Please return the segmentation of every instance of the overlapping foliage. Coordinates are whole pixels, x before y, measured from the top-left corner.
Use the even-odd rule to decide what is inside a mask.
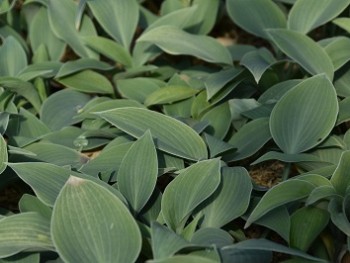
[[[3,210],[0,221],[0,262],[170,262],[334,262],[350,251],[350,134],[348,130],[350,117],[349,14],[350,0],[184,0],[145,1],[129,0],[36,0],[16,1],[0,0],[0,185],[2,189],[12,183],[30,186],[18,203],[19,212]],[[255,166],[271,164],[271,159],[283,165],[283,171],[276,175],[279,181],[273,185],[263,185],[249,175]],[[255,230],[264,232],[255,236],[251,234]]]

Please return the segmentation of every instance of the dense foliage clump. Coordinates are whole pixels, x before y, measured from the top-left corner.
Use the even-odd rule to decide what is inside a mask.
[[[349,130],[350,110],[350,34],[349,0],[166,0],[162,1],[122,0],[34,0],[18,1],[0,0],[0,185],[3,194],[0,224],[0,262],[102,262],[212,263],[217,262],[337,262],[350,256],[350,134]]]

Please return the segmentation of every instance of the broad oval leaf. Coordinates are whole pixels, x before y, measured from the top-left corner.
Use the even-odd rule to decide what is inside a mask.
[[[221,181],[219,186],[216,190],[213,195],[208,198],[204,203],[204,208],[200,210],[204,217],[201,223],[201,227],[215,227],[219,228],[240,216],[247,210],[249,204],[252,187],[251,180],[247,171],[247,170],[241,167],[235,167],[231,168],[227,167],[223,167]]]
[[[128,50],[138,23],[139,17],[139,6],[136,0],[106,0],[102,1],[88,1],[87,3],[93,14],[104,30],[111,36],[120,43]]]
[[[63,56],[65,49],[66,44],[53,33],[49,23],[48,14],[47,8],[41,7],[34,17],[29,25],[29,38],[32,50],[35,51],[39,50],[41,47],[45,47],[49,56],[52,61],[57,61]],[[42,33],[45,32],[45,34]]]
[[[276,46],[288,56],[294,60],[302,67],[308,72],[312,75],[320,74],[321,73],[325,73],[330,80],[332,80],[334,75],[334,69],[333,64],[330,58],[322,47],[317,43],[313,40],[307,36],[295,31],[284,29],[270,29],[266,31]]]
[[[322,142],[328,136],[335,124],[338,112],[338,104],[336,92],[332,84],[326,76],[322,74],[305,80],[286,93],[278,102],[272,111],[270,118],[270,128],[272,137],[277,144],[285,153],[292,154],[300,153],[310,149]]]
[[[29,212],[27,213],[23,213],[6,217],[3,217],[0,221],[0,258],[4,258],[15,254],[22,251],[29,250],[48,250],[55,251],[51,240],[50,227],[50,221],[37,213],[33,212]]]
[[[251,33],[264,38],[268,39],[269,37],[265,30],[272,28],[286,28],[286,19],[285,15],[278,5],[272,1],[268,0],[227,0],[226,3],[227,10],[230,17],[234,22],[245,30]]]
[[[60,0],[62,1],[48,0],[48,15],[50,26],[55,35],[66,42],[79,56],[84,57],[98,57],[95,53],[87,48],[80,37],[84,31],[82,30],[84,26],[90,27],[91,26],[93,27],[91,20],[88,16],[84,16],[81,30],[79,32],[75,27],[75,20],[78,9],[77,5],[73,2],[69,0]]]
[[[197,160],[206,159],[208,155],[206,145],[202,139],[193,129],[181,122],[172,118],[156,112],[144,109],[132,108],[126,107],[128,108],[122,108],[96,113],[96,114],[130,135],[136,138],[140,137],[149,129],[153,137],[156,147],[164,151],[174,155],[192,160]]]
[[[196,207],[210,196],[217,188],[220,182],[220,163],[219,159],[213,159],[211,160],[201,161],[189,167],[180,173],[166,188],[163,195],[161,206],[163,218],[170,228],[177,231],[181,231],[189,215]]]
[[[228,142],[232,147],[237,148],[237,151],[223,156],[224,160],[229,162],[234,161],[240,160],[250,156],[257,152],[265,143],[271,139],[271,135],[269,127],[269,118],[260,118],[250,122],[246,124],[236,133],[230,138]]]
[[[194,255],[175,255],[175,256],[168,258],[161,259],[155,260],[151,260],[147,262],[152,263],[185,263],[183,262],[190,263],[216,263],[219,261],[212,259]]]
[[[314,185],[308,182],[295,179],[293,180],[285,181],[275,186],[268,191],[262,198],[250,215],[247,220],[245,227],[248,227],[257,220],[266,214],[270,211],[278,207],[291,202],[295,201],[300,200],[308,196],[315,187]]]
[[[330,0],[299,0],[295,2],[295,3],[289,13],[288,22],[288,28],[299,32],[305,34],[317,27],[326,23],[336,17],[350,4],[350,0],[340,0],[336,1]]]
[[[141,250],[141,234],[138,225],[124,204],[114,195],[104,188],[93,182],[76,177],[71,176],[61,191],[54,206],[51,225],[53,241],[61,258],[68,262],[115,262],[117,263],[134,262]]]
[[[80,109],[84,107],[84,105],[91,99],[88,95],[71,90],[62,90],[55,93],[45,100],[42,106],[41,111],[41,120],[53,131],[62,129],[62,128],[73,124],[80,121],[75,120],[74,118],[78,113]]]
[[[191,97],[199,92],[199,90],[186,86],[176,86],[170,85],[172,86],[167,86],[156,90],[149,95],[147,97],[144,103],[147,107],[148,106],[159,104],[167,104],[182,100]]]
[[[289,246],[296,248],[306,252],[317,237],[321,233],[328,223],[330,216],[327,210],[315,207],[303,207],[294,212],[291,217],[291,225]]]
[[[155,187],[157,179],[158,169],[157,153],[154,145],[151,133],[148,131],[136,141],[130,148],[123,159],[118,172],[118,186],[121,193],[125,196],[133,210],[136,212],[140,212],[151,196]],[[142,170],[139,168],[142,167]]]
[[[153,29],[147,32],[140,37],[137,41],[140,42],[147,42],[152,43],[156,45],[164,51],[170,54],[177,55],[189,55],[197,57],[205,61],[213,63],[218,63],[232,65],[232,62],[230,54],[227,48],[222,45],[217,41],[211,37],[198,35],[193,35],[173,26],[161,26]]]
[[[14,37],[10,36],[3,41],[2,46],[0,46],[0,58],[1,56],[0,64],[0,76],[15,76],[22,70],[27,66],[27,56],[23,48],[19,42],[14,38]]]
[[[58,82],[71,89],[86,93],[112,94],[114,93],[113,87],[109,80],[103,75],[98,73],[91,70],[85,70],[78,73],[61,78],[58,79]]]
[[[118,197],[125,203],[126,202],[123,196],[113,187],[94,177],[89,176],[72,171],[52,164],[39,162],[27,162],[23,163],[13,163],[9,164],[9,165],[23,181],[27,183],[33,190],[38,198],[45,204],[51,207],[53,206],[56,200],[59,193],[64,185],[67,181],[70,175],[74,174],[73,175],[81,177],[85,179],[91,180],[98,184],[106,188]]]

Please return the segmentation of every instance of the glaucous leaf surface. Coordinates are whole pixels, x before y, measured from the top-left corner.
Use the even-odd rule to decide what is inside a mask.
[[[71,176],[67,181],[65,185],[60,192],[54,206],[51,224],[52,234],[52,238],[60,257],[69,262],[134,262],[141,250],[141,234],[138,225],[124,204],[114,195],[105,188],[93,182],[77,177]]]
[[[211,195],[212,195],[219,185],[220,181],[220,163],[218,159],[213,159],[196,163],[181,172],[166,188],[164,192],[161,205],[163,217],[169,228],[175,231],[181,231],[188,217],[194,209]]]
[[[4,217],[0,220],[0,258],[5,258],[9,256],[13,255],[19,252],[29,250],[48,250],[54,251],[54,247],[51,240],[50,227],[50,221],[37,213],[33,212],[29,212],[10,216]]]
[[[265,194],[249,216],[246,223],[245,227],[248,227],[257,220],[266,214],[270,211],[278,207],[291,202],[300,200],[307,197],[310,193],[315,187],[314,185],[308,182],[295,179],[296,180],[291,180],[283,182],[277,185],[272,188]]]
[[[3,41],[1,46],[0,47],[0,57],[2,58],[0,62],[0,76],[15,76],[22,70],[26,67],[28,63],[27,60],[27,56],[24,50],[21,45],[14,37],[10,36]]]
[[[313,29],[322,25],[333,19],[337,16],[350,4],[350,0],[341,0],[336,2],[331,0],[297,0],[293,6],[289,13],[288,20],[288,28],[299,32],[305,34]]]
[[[139,17],[139,6],[136,0],[130,0],[126,1],[122,0],[108,0],[104,1],[88,1],[87,3],[97,21],[99,22],[103,29],[119,43],[123,45],[125,49],[129,50],[132,39],[138,23]]]
[[[272,111],[270,119],[270,128],[272,137],[278,146],[286,153],[291,154],[295,154],[303,152],[312,148],[324,141],[334,127],[338,112],[338,102],[334,87],[324,74],[321,74],[305,80],[286,93],[278,102]]]
[[[325,73],[328,78],[332,81],[334,74],[334,67],[332,62],[330,58],[324,49],[317,43],[309,37],[301,33],[294,31],[286,29],[268,29],[267,32],[273,42],[279,49],[296,62],[309,73],[312,75],[316,75],[318,74]],[[298,48],[302,46],[304,48]]]
[[[208,154],[205,143],[199,135],[191,128],[185,124],[175,119],[156,112],[144,109],[132,108],[121,108],[119,109],[112,110],[96,113],[96,114],[130,135],[136,138],[140,137],[149,129],[151,132],[157,148],[168,153],[191,160],[197,160],[206,159]]]
[[[294,212],[291,216],[291,225],[289,245],[294,248],[297,248],[301,250],[307,252],[313,242],[317,237],[324,229],[328,223],[330,218],[328,211],[320,208],[310,206],[301,208]]]
[[[219,228],[240,216],[247,210],[249,204],[252,187],[251,181],[248,172],[242,167],[223,167],[221,173],[221,180],[220,184],[214,193],[202,204],[200,213],[204,216],[200,224],[201,228],[210,227],[214,227]]]
[[[228,13],[230,17],[234,22],[245,30],[255,35],[268,39],[270,38],[265,30],[272,28],[286,28],[286,17],[282,10],[278,6],[277,4],[272,1],[266,0],[226,0],[226,6]]]
[[[143,208],[152,194],[156,184],[158,172],[158,163],[156,151],[150,131],[148,130],[145,134],[136,141],[130,148],[124,157],[120,165],[118,173],[118,188],[128,201],[133,211],[137,213]]]
[[[230,54],[226,48],[213,38],[206,36],[196,35],[190,34],[184,31],[173,26],[160,26],[149,31],[142,35],[137,41],[140,42],[148,42],[156,45],[160,48],[165,52],[174,55],[190,55],[198,58],[208,62],[222,64],[231,65],[232,63]]]

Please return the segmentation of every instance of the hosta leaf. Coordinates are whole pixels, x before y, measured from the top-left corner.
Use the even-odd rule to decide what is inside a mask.
[[[310,205],[320,200],[324,199],[328,199],[336,196],[337,195],[336,191],[333,186],[329,186],[325,185],[324,186],[320,186],[316,188],[311,192],[309,197],[307,199],[305,204],[308,205]]]
[[[270,211],[276,208],[285,204],[300,200],[308,196],[313,189],[315,188],[314,185],[308,182],[295,179],[295,180],[286,181],[279,184],[270,189],[262,198],[250,215],[247,220],[245,227],[247,227],[266,214]]]
[[[350,60],[350,52],[347,48],[350,44],[350,39],[346,37],[338,37],[333,41],[324,47],[324,48],[328,55],[331,59],[335,70],[337,70],[340,68]]]
[[[27,66],[27,56],[24,50],[21,45],[14,37],[10,36],[5,39],[0,47],[0,55],[1,59],[0,64],[0,76],[15,76],[23,69]]]
[[[350,0],[341,0],[336,2],[331,0],[298,0],[293,6],[289,13],[288,22],[288,28],[299,32],[304,34],[319,26],[324,24],[338,16],[350,3]]]
[[[0,77],[0,86],[5,88],[7,90],[17,94],[23,97],[27,100],[32,104],[36,111],[40,110],[41,103],[40,98],[38,92],[35,88],[32,83],[24,81],[16,77]]]
[[[69,61],[64,63],[60,69],[56,76],[56,78],[62,78],[72,74],[77,73],[84,70],[90,69],[94,69],[98,70],[105,71],[113,69],[113,67],[106,63],[92,58],[83,58],[72,61]]]
[[[252,187],[251,180],[247,171],[241,167],[235,167],[231,168],[227,167],[223,167],[221,181],[219,186],[216,190],[213,195],[208,198],[204,203],[204,208],[200,210],[204,217],[201,223],[201,227],[215,227],[219,228],[240,216],[247,210],[249,204]]]
[[[23,108],[21,108],[19,112],[20,115],[11,118],[8,127],[7,132],[6,132],[9,137],[9,143],[15,146],[22,147],[30,143],[39,139],[50,132],[49,128],[33,114]]]
[[[67,0],[63,0],[59,2],[52,0],[48,0],[48,13],[49,23],[52,30],[56,36],[63,40],[81,57],[97,57],[97,55],[86,47],[80,37],[81,35],[85,35],[83,29],[84,25],[88,27],[93,26],[89,17],[85,15],[83,19],[82,27],[79,32],[75,27],[75,20],[76,14],[78,7],[74,2]]]
[[[1,134],[0,135],[0,174],[5,170],[7,165],[6,164],[8,160],[7,145],[7,144],[5,140]]]
[[[240,64],[246,67],[253,75],[256,82],[259,83],[260,80],[265,71],[270,68],[273,64],[277,62],[276,60],[269,50],[265,48],[262,48],[257,50],[248,53],[243,56],[240,62]]]
[[[181,249],[190,246],[190,243],[182,237],[171,230],[165,226],[162,225],[155,221],[151,223],[151,236],[152,246],[153,258],[157,260],[158,259],[167,258],[172,256]]]
[[[156,45],[164,51],[170,54],[175,55],[189,55],[197,57],[207,62],[225,64],[231,65],[232,63],[230,54],[227,49],[214,39],[207,36],[193,35],[186,32],[173,26],[160,26],[149,31],[142,35],[138,40],[138,42],[147,42],[152,43]]]
[[[116,81],[116,85],[118,90],[122,96],[122,97],[127,98],[138,101],[138,102],[143,103],[144,103],[148,96],[159,89],[162,86],[160,82],[154,80],[154,79],[142,77],[138,77],[134,78],[126,79],[121,79]]]
[[[345,17],[342,17],[338,18],[332,21],[335,24],[348,32],[350,32],[350,18]]]
[[[141,250],[141,234],[137,224],[128,210],[120,200],[106,189],[93,182],[76,177],[71,176],[61,191],[58,197],[54,207],[51,224],[53,241],[61,258],[68,262],[134,262]]]
[[[259,97],[258,102],[264,104],[269,104],[274,103],[281,99],[289,90],[293,88],[303,80],[294,79],[290,79],[290,80],[283,81],[276,84],[271,87],[267,90]]]
[[[92,159],[81,168],[80,171],[86,174],[96,177],[99,175],[104,175],[110,177],[110,179],[116,179],[112,177],[114,177],[117,173],[124,157],[131,146],[133,142],[127,142],[122,144],[113,146],[106,148],[96,157]]]
[[[269,37],[265,30],[271,28],[286,28],[286,19],[285,15],[281,9],[273,1],[265,0],[228,0],[226,3],[226,7],[230,17],[234,22],[245,30],[258,36],[269,39]]]
[[[200,91],[198,90],[190,87],[182,86],[174,86],[170,85],[172,86],[167,86],[156,90],[149,95],[147,97],[144,103],[147,107],[148,106],[159,104],[167,104],[171,103],[191,97]]]
[[[58,61],[62,57],[65,50],[66,44],[53,33],[50,27],[47,8],[41,7],[34,17],[29,25],[29,37],[31,46],[33,51],[37,51],[39,48],[44,47],[48,54],[51,60]],[[45,32],[45,34],[42,33]]]
[[[312,148],[321,142],[327,137],[334,126],[338,112],[338,103],[336,94],[333,86],[326,76],[322,74],[305,80],[288,92],[281,98],[272,111],[270,119],[270,124],[271,134],[274,140],[277,144],[285,153],[294,154],[303,152]],[[328,105],[326,108],[322,105]]]
[[[339,162],[339,163],[330,180],[335,189],[336,189],[337,193],[343,196],[345,195],[346,191],[350,184],[350,179],[347,172],[350,168],[350,151],[344,151]]]
[[[222,139],[224,138],[228,131],[231,125],[231,114],[229,104],[228,102],[219,105],[215,107],[210,110],[205,114],[202,116],[201,121],[206,121],[210,124],[209,125],[205,130],[207,133],[217,138]],[[220,116],[220,118],[217,117]]]
[[[227,246],[225,248],[220,250],[220,255],[222,258],[222,262],[225,263],[229,263],[233,262],[238,263],[253,263],[257,262],[262,263],[270,263],[272,260],[272,253],[271,251],[251,250],[237,249],[233,247]]]
[[[214,192],[220,183],[220,163],[218,159],[213,159],[211,160],[202,161],[192,165],[178,175],[166,188],[164,192],[161,205],[162,209],[162,213],[166,223],[171,229],[179,231],[183,226],[187,218],[194,209]]]
[[[79,92],[71,90],[62,90],[55,93],[48,98],[43,104],[41,110],[41,120],[53,131],[62,129],[62,128],[73,124],[77,122],[74,118],[78,113],[79,110],[90,100],[89,96]]]
[[[183,123],[172,118],[156,112],[144,109],[132,108],[122,108],[96,113],[96,114],[125,132],[136,138],[140,137],[149,129],[155,141],[156,147],[164,151],[174,155],[193,160],[207,159],[207,151],[205,143],[195,131]]]
[[[334,225],[338,227],[345,235],[350,236],[350,223],[342,208],[342,204],[341,199],[334,198],[329,202],[328,209],[328,210],[331,216],[331,219]]]
[[[58,82],[69,88],[86,93],[113,94],[114,90],[112,85],[107,78],[103,75],[93,71],[89,70],[85,70],[78,73],[62,78],[58,79]]]
[[[116,42],[110,39],[99,36],[89,36],[83,38],[84,43],[89,47],[99,53],[116,62],[118,62],[128,67],[132,66],[132,59],[129,53],[123,46]]]
[[[25,149],[35,154],[31,159],[40,161],[45,162],[52,163],[59,166],[69,165],[75,168],[79,168],[89,160],[89,158],[74,150],[65,146],[58,144],[41,142],[37,143],[29,144]]]
[[[274,43],[280,49],[288,56],[294,60],[309,73],[312,75],[316,75],[324,72],[331,81],[334,74],[334,69],[332,61],[323,48],[309,37],[295,31],[284,29],[269,29],[267,31],[270,37]]]
[[[88,1],[88,5],[91,10],[93,14],[104,30],[111,36],[121,44],[128,50],[138,23],[139,17],[139,6],[136,0],[131,0],[127,1],[121,0],[108,0],[104,1]]]
[[[253,250],[272,251],[286,254],[300,257],[318,262],[323,262],[325,263],[326,261],[312,256],[305,253],[305,252],[295,249],[287,247],[278,243],[276,243],[266,239],[251,239],[249,240],[243,241],[233,245],[222,248],[224,249],[228,249],[232,248],[241,249],[252,251]]]
[[[230,68],[214,73],[208,76],[205,80],[205,85],[207,93],[207,100],[209,100],[221,90],[225,87],[224,86],[237,77],[242,73],[242,69],[240,68],[230,67]]]
[[[31,64],[19,73],[18,77],[23,80],[25,81],[29,81],[34,79],[38,77],[49,78],[51,78],[56,75],[58,71],[61,66],[60,62],[51,61],[49,62],[41,62],[33,64]]]
[[[196,231],[193,236],[191,240],[191,243],[203,246],[211,246],[222,247],[230,245],[234,242],[233,237],[227,232],[219,228],[211,228],[207,227],[209,228],[202,228]]]
[[[234,151],[236,150],[233,146],[226,142],[217,138],[206,133],[204,133],[205,139],[209,149],[210,155],[210,157],[214,157],[219,155],[220,154],[230,150]]]
[[[230,145],[231,145],[238,150],[233,153],[231,153],[223,156],[224,160],[229,162],[234,161],[240,160],[250,156],[257,152],[265,143],[271,139],[271,135],[269,127],[269,118],[260,118],[250,122],[246,124],[233,135],[228,141]]]
[[[29,250],[39,251],[44,250],[54,250],[51,239],[50,230],[50,222],[49,220],[34,212],[24,213],[5,217],[0,220],[0,258],[4,258],[15,254],[22,251]]]
[[[53,206],[59,193],[64,185],[68,179],[71,174],[81,177],[85,179],[91,180],[98,184],[106,188],[118,197],[124,202],[125,200],[121,194],[116,189],[97,178],[77,173],[61,167],[51,164],[47,163],[35,162],[28,162],[24,163],[14,163],[8,164],[24,182],[25,181],[33,190],[38,198],[45,204],[51,207]]]
[[[280,235],[285,241],[289,241],[290,229],[290,216],[286,206],[281,206],[272,210],[266,214],[256,221],[254,223],[268,228],[274,231]]]
[[[328,211],[315,207],[304,207],[299,209],[291,215],[291,225],[289,245],[294,248],[297,248],[301,250],[306,252],[317,237],[321,233],[328,223],[330,217]]]
[[[51,219],[52,211],[53,210],[42,202],[36,197],[28,194],[24,194],[21,198],[18,204],[21,213],[28,212],[36,212],[41,215],[48,219]]]
[[[255,161],[251,164],[254,165],[258,163],[270,160],[278,160],[284,162],[290,163],[303,162],[320,162],[325,164],[326,165],[330,165],[330,163],[325,161],[323,161],[318,157],[314,155],[305,153],[297,154],[288,154],[279,152],[271,151],[266,153],[261,156]]]
[[[118,172],[118,186],[121,193],[125,196],[133,210],[136,212],[140,212],[151,196],[157,180],[158,168],[157,153],[153,141],[151,133],[148,130],[144,135],[137,140],[130,148],[123,159]],[[139,170],[141,166],[143,170]]]

